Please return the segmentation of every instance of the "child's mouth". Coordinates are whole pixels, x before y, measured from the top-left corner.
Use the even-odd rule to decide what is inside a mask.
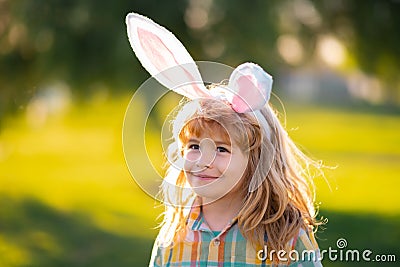
[[[219,178],[219,177],[207,175],[199,174],[191,174],[194,176],[200,179],[205,180],[214,180],[218,178]]]

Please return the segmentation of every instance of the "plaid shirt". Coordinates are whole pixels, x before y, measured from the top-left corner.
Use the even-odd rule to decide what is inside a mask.
[[[183,266],[193,267],[212,266],[218,267],[233,266],[237,267],[260,266],[292,266],[315,267],[322,266],[319,260],[319,249],[312,233],[301,230],[297,236],[291,240],[288,244],[292,250],[296,250],[300,258],[304,250],[314,253],[316,260],[302,260],[277,264],[272,262],[268,259],[264,259],[264,255],[269,255],[270,251],[267,250],[267,254],[261,253],[262,247],[254,248],[242,235],[238,227],[237,218],[234,218],[221,232],[217,234],[210,229],[204,220],[202,215],[200,206],[193,206],[189,214],[187,225],[187,233],[184,241],[165,247],[160,247],[154,244],[150,265],[150,267],[166,266],[168,267]],[[292,258],[292,256],[287,255],[286,258]]]

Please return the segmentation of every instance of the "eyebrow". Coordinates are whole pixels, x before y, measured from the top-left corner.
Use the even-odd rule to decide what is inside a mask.
[[[222,145],[230,146],[230,144],[223,141],[220,141],[216,140],[218,141],[213,140],[213,141],[217,146]],[[188,140],[188,143],[192,142],[199,143],[200,141],[198,139],[192,138]]]

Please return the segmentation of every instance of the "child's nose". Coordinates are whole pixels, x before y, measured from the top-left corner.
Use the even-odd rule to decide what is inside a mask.
[[[200,167],[210,167],[213,163],[215,159],[216,155],[216,145],[214,141],[209,138],[205,138],[200,141],[200,156],[198,160],[197,165]]]

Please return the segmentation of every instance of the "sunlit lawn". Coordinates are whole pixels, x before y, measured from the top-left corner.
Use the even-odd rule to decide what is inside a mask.
[[[292,138],[314,158],[323,161],[327,166],[334,167],[334,170],[326,169],[327,182],[320,178],[315,179],[318,185],[317,200],[321,200],[323,209],[363,212],[371,212],[388,215],[400,214],[399,198],[396,192],[400,185],[399,175],[400,171],[400,115],[375,115],[365,113],[316,108],[299,107],[293,108],[289,107],[287,113],[287,128]]]
[[[50,116],[43,125],[29,126],[23,113],[17,118],[6,120],[0,133],[0,266],[145,266],[149,259],[152,241],[156,234],[156,217],[162,211],[157,202],[149,197],[135,184],[126,167],[122,150],[122,123],[129,97],[122,97],[111,100],[100,99],[78,106],[71,106],[65,113]],[[317,201],[321,203],[321,215],[330,218],[325,230],[319,234],[321,247],[334,246],[338,237],[346,238],[350,247],[374,248],[381,253],[393,253],[400,257],[398,246],[400,239],[400,199],[398,195],[400,166],[400,115],[378,115],[328,109],[296,106],[287,109],[287,126],[290,136],[314,158],[323,160],[328,166],[337,166],[335,170],[326,169],[326,182],[322,177],[317,178]],[[324,260],[325,266],[358,266],[353,263],[331,263]],[[385,266],[394,266],[386,262]]]

